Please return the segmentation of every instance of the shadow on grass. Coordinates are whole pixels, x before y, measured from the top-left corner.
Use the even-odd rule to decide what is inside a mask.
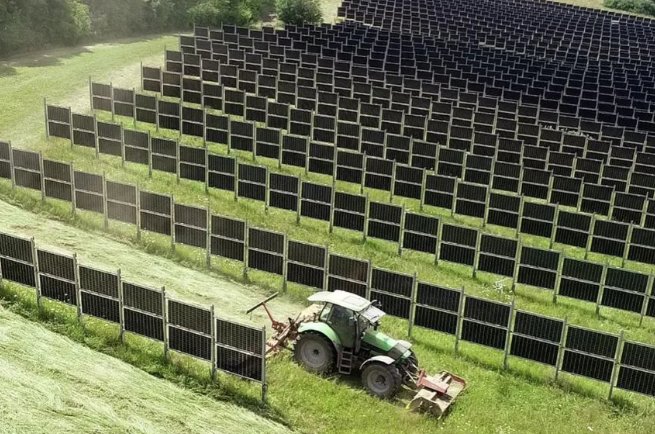
[[[9,61],[9,64],[13,67],[47,67],[60,65],[63,60],[75,57],[85,53],[89,53],[92,51],[85,47],[74,47],[76,48],[58,49],[49,51],[37,52],[22,56],[13,61]]]
[[[0,57],[0,61],[4,62],[0,66],[0,76],[3,76],[3,67],[47,67],[61,64],[61,61],[67,59],[75,57],[85,53],[91,53],[96,46],[101,45],[127,45],[135,43],[148,42],[166,36],[177,34],[176,32],[168,32],[146,35],[139,35],[127,37],[116,37],[85,41],[81,44],[76,46],[51,47],[41,50],[37,50],[11,54],[5,57]]]
[[[183,355],[167,358],[163,356],[162,346],[137,336],[130,335],[126,342],[121,341],[116,330],[107,330],[106,323],[85,317],[83,322],[79,322],[76,316],[64,305],[46,301],[40,310],[34,301],[19,288],[0,282],[0,305],[25,319],[39,323],[49,330],[64,336],[91,349],[118,359],[142,370],[153,376],[170,382],[180,387],[221,402],[228,402],[245,408],[263,417],[290,428],[289,423],[282,412],[264,403],[259,399],[238,389],[237,385],[212,380],[208,373],[208,365],[191,359]],[[181,359],[177,363],[171,359]]]
[[[366,394],[362,381],[360,371],[354,371],[350,374],[344,374],[332,373],[323,377],[332,380],[341,386],[345,386],[355,391],[359,391]],[[389,402],[397,406],[406,406],[414,396],[416,392],[404,386]]]
[[[17,75],[17,72],[15,68],[6,64],[0,64],[0,77],[6,77],[13,76]]]

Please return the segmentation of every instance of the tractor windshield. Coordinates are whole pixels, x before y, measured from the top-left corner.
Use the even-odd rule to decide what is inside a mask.
[[[360,315],[367,320],[371,324],[376,324],[385,314],[383,311],[372,305],[370,305],[359,313]]]
[[[361,315],[357,315],[358,326],[358,330],[360,334],[365,333],[368,328],[372,326],[368,319],[367,319],[360,314]]]

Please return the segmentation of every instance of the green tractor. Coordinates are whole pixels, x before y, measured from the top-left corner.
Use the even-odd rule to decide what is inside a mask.
[[[419,369],[418,362],[409,342],[394,339],[377,330],[381,318],[385,315],[378,303],[344,291],[329,292],[318,292],[307,298],[313,304],[299,315],[295,320],[291,319],[286,323],[275,321],[266,305],[277,294],[248,310],[248,313],[263,305],[272,322],[276,334],[267,342],[268,354],[274,354],[285,348],[292,349],[297,363],[309,371],[321,375],[337,372],[344,375],[359,373],[364,389],[371,395],[384,399],[391,399],[403,389],[418,391],[407,407],[417,410],[427,410],[439,417],[445,413],[457,396],[466,386],[466,381],[442,370],[437,376],[427,376],[424,371]]]

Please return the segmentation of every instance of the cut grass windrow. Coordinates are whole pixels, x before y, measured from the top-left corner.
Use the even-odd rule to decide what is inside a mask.
[[[53,316],[43,312],[38,321],[47,321],[46,327],[11,312],[0,305],[0,386],[3,392],[0,396],[1,433],[68,433],[73,434],[129,432],[147,434],[182,433],[236,433],[249,434],[290,432],[281,416],[244,395],[241,407],[220,398],[226,394],[214,384],[197,380],[191,383],[190,367],[177,367],[155,359],[144,351],[131,350],[132,364],[141,365],[138,369],[114,357],[99,353],[89,348],[113,347],[124,356],[129,355],[113,342],[99,334],[92,334],[73,323],[53,320]],[[26,309],[18,309],[22,315],[27,315]]]

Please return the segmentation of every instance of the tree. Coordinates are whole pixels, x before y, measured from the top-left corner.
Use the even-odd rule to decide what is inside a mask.
[[[277,14],[279,19],[288,24],[298,25],[306,23],[320,23],[322,20],[322,12],[320,4],[318,0],[277,0],[276,7]]]

